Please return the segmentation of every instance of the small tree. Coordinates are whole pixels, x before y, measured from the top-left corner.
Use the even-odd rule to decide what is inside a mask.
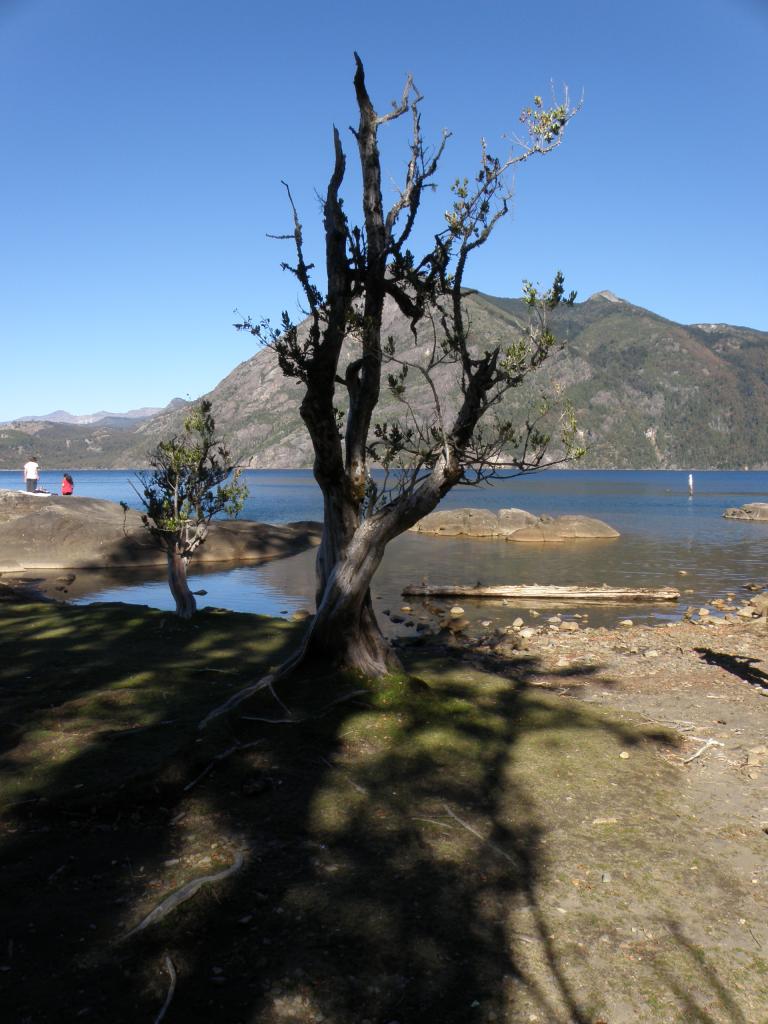
[[[546,292],[525,283],[530,322],[513,327],[482,351],[474,340],[465,302],[464,272],[472,253],[485,244],[508,210],[511,197],[508,173],[515,165],[556,148],[574,112],[566,99],[547,108],[539,96],[520,116],[528,137],[506,160],[494,157],[482,141],[478,168],[471,178],[455,180],[446,216],[420,256],[409,248],[424,194],[431,189],[449,134],[431,151],[423,141],[419,109],[421,98],[409,75],[400,100],[383,116],[377,113],[367,91],[363,63],[355,53],[354,87],[360,121],[352,133],[357,145],[362,182],[362,223],[350,225],[341,195],[346,159],[337,129],[333,131],[335,163],[322,204],[325,234],[326,291],[313,282],[313,264],[305,259],[301,223],[287,185],[293,221],[294,265],[284,264],[300,283],[307,307],[307,322],[297,326],[286,312],[277,330],[266,321],[236,324],[275,349],[282,371],[305,385],[300,411],[314,447],[314,475],[324,497],[324,528],[316,569],[316,611],[301,649],[282,669],[288,672],[309,655],[378,677],[397,663],[374,618],[369,587],[388,543],[434,509],[450,488],[509,472],[522,473],[540,468],[550,436],[538,415],[519,425],[486,415],[543,364],[557,343],[548,326],[548,313],[563,301],[572,303],[575,293],[566,298],[560,273]],[[410,156],[402,184],[389,210],[382,199],[379,129],[405,116],[410,116]],[[419,358],[405,359],[392,338],[383,336],[385,303],[394,304],[410,325]],[[398,419],[375,423],[384,367],[392,368],[384,382],[404,410]],[[566,413],[560,424],[564,458],[576,454],[574,419]],[[431,397],[429,413],[409,401],[409,388],[417,379]],[[383,486],[373,480],[368,463],[393,471]],[[451,392],[437,380],[446,370],[453,375]],[[343,353],[345,344],[353,348],[350,362]]]
[[[184,434],[160,442],[149,457],[151,469],[137,474],[143,489],[134,488],[146,510],[142,517],[143,524],[167,553],[169,586],[176,605],[176,615],[189,619],[196,610],[195,598],[188,586],[187,573],[190,558],[207,537],[211,520],[222,513],[235,518],[243,508],[247,490],[239,478],[240,473],[224,443],[215,437],[215,424],[210,401],[204,398],[184,420]]]

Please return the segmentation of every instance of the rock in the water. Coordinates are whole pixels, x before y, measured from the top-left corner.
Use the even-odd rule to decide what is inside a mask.
[[[723,514],[724,518],[754,521],[764,521],[768,522],[768,503],[755,502],[745,504],[740,507],[727,509]]]
[[[521,529],[510,535],[508,539],[517,543],[534,543],[561,542],[577,539],[598,539],[619,537],[619,532],[600,520],[585,516],[569,515],[552,518],[543,517],[535,524]]]
[[[455,617],[457,618],[452,618],[445,623],[445,627],[452,632],[463,632],[471,625],[468,619],[461,617]]]
[[[498,519],[495,513],[486,510],[469,508],[462,508],[454,510],[440,510],[427,515],[413,526],[412,531],[447,536],[492,537],[498,535]]]
[[[537,522],[537,517],[531,513],[521,509],[513,508],[501,509],[498,514],[498,536],[508,536],[525,527],[533,525]]]
[[[618,532],[600,520],[584,516],[568,515],[555,517],[544,515],[537,517],[527,511],[519,509],[503,509],[497,514],[484,509],[463,508],[454,510],[436,511],[426,516],[411,528],[415,532],[445,536],[498,537],[517,542],[559,542],[575,539],[594,539],[619,537]]]

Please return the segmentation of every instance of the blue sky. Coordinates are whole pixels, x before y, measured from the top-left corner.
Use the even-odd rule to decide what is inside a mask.
[[[118,411],[203,394],[253,351],[251,339],[232,330],[233,311],[277,319],[282,308],[297,312],[296,282],[278,268],[291,249],[265,235],[290,230],[290,216],[280,179],[290,183],[305,228],[308,253],[322,263],[316,190],[324,190],[331,163],[331,125],[339,125],[351,158],[353,49],[366,63],[370,93],[381,111],[398,95],[409,70],[422,93],[424,134],[436,140],[445,126],[454,132],[440,181],[473,169],[481,135],[503,155],[522,105],[564,83],[585,103],[558,152],[518,170],[514,212],[468,273],[468,283],[494,295],[518,295],[522,278],[547,282],[558,267],[582,299],[603,288],[680,322],[728,322],[768,330],[768,222],[764,68],[768,42],[767,0],[693,0],[496,2],[393,5],[344,2],[263,4],[236,0],[0,0],[0,340],[0,420],[62,408],[71,412]],[[402,170],[403,138],[396,128],[385,140],[384,173],[396,181]],[[425,230],[437,229],[446,198],[427,209]],[[346,209],[357,210],[350,190]]]

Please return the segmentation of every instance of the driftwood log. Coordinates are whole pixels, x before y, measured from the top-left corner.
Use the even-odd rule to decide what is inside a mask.
[[[481,598],[512,598],[517,599],[592,602],[642,602],[675,601],[680,597],[679,591],[671,588],[624,588],[604,586],[595,587],[530,585],[463,586],[441,585],[410,585],[402,591],[404,596]]]

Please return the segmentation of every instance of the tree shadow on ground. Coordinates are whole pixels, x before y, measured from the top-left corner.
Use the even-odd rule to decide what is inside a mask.
[[[677,945],[695,976],[706,978],[709,983],[706,991],[698,984],[693,991],[673,970],[658,966],[656,970],[661,981],[676,997],[685,1014],[685,1019],[693,1024],[719,1024],[722,1020],[732,1024],[751,1024],[733,997],[720,980],[716,971],[700,948],[686,936],[678,922],[667,918],[665,926],[675,938]]]
[[[22,751],[32,732],[59,722],[74,735],[89,721],[93,734],[35,775],[25,803],[15,800],[9,811],[1,861],[6,880],[3,987],[11,1021],[156,1020],[168,992],[168,962],[178,977],[166,1021],[311,1022],[514,1021],[537,1014],[546,1022],[596,1024],[596,994],[579,988],[558,933],[557,910],[539,895],[550,865],[541,802],[573,782],[569,743],[593,758],[622,747],[640,751],[669,738],[528,688],[524,680],[484,673],[440,653],[407,655],[411,674],[372,690],[353,680],[319,672],[280,691],[290,715],[265,691],[240,714],[200,734],[195,727],[203,713],[278,655],[296,633],[252,616],[204,616],[193,626],[151,612],[102,607],[49,610],[46,630],[22,615],[14,630],[26,641],[18,673],[0,677],[12,691],[36,664],[52,668],[23,702],[11,693],[12,722],[3,749],[5,767],[25,774],[37,747]],[[127,934],[182,884],[240,863],[244,866],[131,937]],[[78,647],[88,669],[70,676],[61,653]],[[528,657],[524,674],[537,675],[536,658]],[[133,700],[128,713],[118,698],[126,692]]]
[[[695,648],[695,651],[705,663],[719,667],[761,690],[768,688],[768,673],[754,667],[762,659],[754,658],[740,657],[716,651],[710,648]]]

